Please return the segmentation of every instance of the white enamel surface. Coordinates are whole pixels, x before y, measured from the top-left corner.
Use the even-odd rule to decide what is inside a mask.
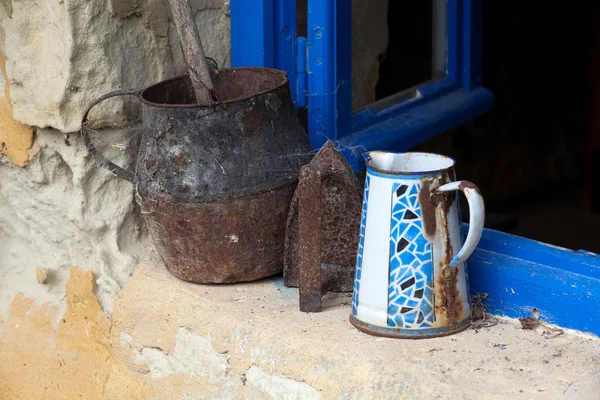
[[[448,157],[436,154],[415,152],[405,153],[400,153],[378,152],[377,151],[367,153],[369,159],[368,164],[377,170],[398,173],[411,173],[415,174],[433,171],[437,171],[449,168],[455,164],[454,160]]]
[[[450,265],[455,266],[464,263],[469,256],[473,253],[479,242],[483,231],[485,218],[485,211],[484,200],[477,190],[465,185],[461,188],[461,184],[470,182],[464,181],[458,181],[446,184],[437,189],[440,191],[450,191],[459,189],[463,191],[468,202],[470,214],[469,225],[469,231],[462,247],[458,253],[452,260]]]
[[[391,217],[391,201],[393,180],[370,175],[369,193],[365,231],[360,289],[358,299],[357,318],[361,321],[380,326],[387,326],[388,291],[389,273],[389,248]]]
[[[390,277],[390,244],[392,212],[393,188],[395,184],[412,186],[420,182],[423,177],[415,173],[416,170],[431,171],[452,166],[454,161],[446,157],[422,153],[399,154],[371,152],[370,165],[381,171],[392,171],[409,173],[412,175],[388,175],[381,177],[378,173],[368,169],[369,185],[369,193],[367,206],[361,277],[357,303],[356,316],[358,320],[377,326],[388,327],[388,316]],[[469,182],[458,181],[449,183],[436,188],[440,191],[462,190],[467,198],[470,208],[470,231],[463,246],[462,226],[457,201],[444,213],[444,207],[437,207],[436,212],[436,232],[431,236],[424,235],[432,245],[432,288],[436,294],[433,300],[435,312],[435,320],[430,328],[443,327],[449,325],[444,307],[434,301],[445,296],[441,278],[449,256],[451,256],[450,268],[457,268],[457,289],[463,308],[457,318],[459,323],[470,317],[471,313],[468,289],[468,278],[465,261],[475,249],[482,234],[485,213],[483,199]],[[429,179],[438,179],[440,175],[428,173]],[[432,187],[437,186],[437,182],[432,182]],[[449,243],[450,249],[446,248]]]
[[[434,290],[436,294],[436,299],[440,299],[445,297],[444,288],[440,283],[440,279],[443,275],[443,269],[445,265],[446,255],[446,231],[450,243],[451,251],[450,256],[455,257],[462,245],[461,225],[456,201],[449,209],[446,215],[441,208],[436,209],[436,227],[435,236],[426,238],[432,243],[432,254]],[[466,265],[461,263],[455,267],[459,269],[457,280],[458,295],[460,296],[463,307],[462,314],[457,317],[458,323],[468,318],[471,312],[468,300],[468,294],[465,271]],[[443,307],[436,303],[436,320],[432,327],[440,327],[448,325],[448,321]],[[447,230],[441,228],[447,225]]]

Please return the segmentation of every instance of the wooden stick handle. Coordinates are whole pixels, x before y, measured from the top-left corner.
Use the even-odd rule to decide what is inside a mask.
[[[206,63],[204,52],[198,30],[194,20],[192,10],[188,0],[169,0],[170,5],[173,17],[180,39],[184,59],[189,71],[190,76],[198,104],[209,105],[214,103],[210,93],[214,90],[208,67]]]

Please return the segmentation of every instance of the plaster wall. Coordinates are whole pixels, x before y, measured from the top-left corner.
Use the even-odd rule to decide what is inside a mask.
[[[166,0],[64,0],[59,2],[47,0],[1,0],[0,5],[0,233],[0,315],[5,315],[12,300],[18,292],[39,302],[48,302],[62,311],[66,306],[65,285],[72,264],[94,272],[95,290],[103,309],[111,311],[114,297],[126,282],[139,260],[156,256],[133,196],[133,187],[95,164],[84,147],[78,131],[83,111],[96,98],[112,90],[143,87],[178,74],[186,73],[176,32]],[[140,137],[139,106],[134,99],[125,100],[108,100],[90,114],[92,126],[100,129],[94,140],[107,157],[122,166],[132,169]],[[191,0],[195,17],[207,54],[224,67],[229,66],[229,2],[222,0]],[[41,284],[36,277],[36,271],[41,268],[47,271],[48,277]]]
[[[82,143],[78,130],[83,111],[96,98],[115,89],[142,87],[179,74],[186,73],[176,32],[166,0],[65,0],[58,3],[47,0],[3,0],[0,4],[0,65],[2,69],[0,89],[0,288],[0,315],[5,314],[12,298],[19,292],[40,302],[49,301],[63,310],[65,305],[65,285],[69,268],[73,265],[93,271],[97,283],[95,291],[103,308],[111,312],[113,300],[140,260],[156,257],[138,208],[133,200],[133,186],[95,165]],[[368,3],[363,0],[353,0],[353,70],[354,106],[359,107],[373,100],[378,67],[377,57],[387,46],[386,0]],[[94,139],[99,149],[111,160],[130,169],[134,164],[140,136],[139,124],[139,106],[134,99],[110,99],[94,109],[90,116],[92,126],[100,130]],[[226,68],[230,64],[229,2],[224,0],[191,0],[192,6],[207,55]],[[42,285],[36,278],[36,270],[47,269],[48,277]],[[299,1],[299,18],[307,17],[302,12],[304,5]]]
[[[350,294],[328,294],[324,310],[316,314],[298,311],[298,289],[283,287],[281,278],[236,285],[199,285],[179,280],[170,275],[162,264],[145,262],[139,265],[117,298],[111,318],[101,309],[93,293],[94,279],[91,272],[72,268],[66,291],[67,309],[58,322],[53,323],[55,311],[48,303],[38,307],[33,300],[20,295],[13,301],[9,316],[0,322],[0,397],[10,399],[253,399],[311,400],[322,399],[473,399],[547,399],[550,393],[556,398],[596,399],[600,384],[600,341],[596,338],[568,332],[550,340],[544,337],[544,329],[524,330],[516,320],[500,320],[496,326],[470,329],[455,335],[424,340],[400,340],[376,337],[359,332],[349,322]]]

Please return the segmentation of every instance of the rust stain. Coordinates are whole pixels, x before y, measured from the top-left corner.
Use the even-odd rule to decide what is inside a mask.
[[[224,283],[252,281],[282,272],[285,225],[292,197],[298,181],[292,182],[252,195],[209,202],[190,202],[178,201],[166,193],[161,194],[156,200],[137,198],[143,209],[153,210],[145,213],[145,219],[150,232],[167,269],[177,278],[198,283]],[[237,242],[229,239],[233,234],[238,238]]]
[[[180,167],[188,164],[188,160],[187,155],[183,155],[183,154],[173,158],[173,163],[178,167]]]
[[[439,178],[432,179],[428,177],[422,180],[421,189],[419,193],[419,199],[421,207],[423,227],[427,236],[434,238],[440,235],[443,242],[443,257],[439,262],[439,268],[442,272],[435,283],[438,288],[435,304],[436,310],[445,314],[451,329],[456,328],[460,315],[462,315],[464,306],[459,295],[458,280],[458,269],[448,267],[454,255],[453,249],[448,228],[447,216],[456,199],[456,192],[436,192],[437,188],[451,181],[448,171],[444,171]]]
[[[444,171],[439,178],[432,179],[427,175],[421,182],[421,188],[419,194],[419,202],[421,207],[423,227],[427,236],[434,237],[436,233],[437,225],[436,213],[440,210],[447,215],[454,202],[455,194],[451,192],[436,192],[436,189],[442,185],[450,182],[450,178],[447,172]]]
[[[450,328],[454,328],[457,326],[458,320],[463,311],[463,306],[462,301],[458,293],[458,268],[451,268],[446,265],[442,270],[443,271],[442,276],[439,277],[437,282],[440,289],[439,291],[441,299],[441,303],[438,308],[437,304],[435,309],[440,309],[444,311],[448,320],[448,324]]]
[[[243,132],[247,137],[254,137],[259,134],[263,118],[263,112],[256,108],[252,108],[246,111],[242,120]]]
[[[107,161],[94,146],[90,137],[86,112],[82,122],[82,135],[89,153],[103,166],[136,186],[136,200],[140,205],[156,248],[169,271],[178,278],[199,283],[226,283],[252,281],[282,272],[285,229],[290,203],[298,181],[297,174],[304,161],[300,158],[287,158],[291,154],[304,154],[311,150],[310,142],[295,112],[285,72],[260,68],[223,69],[213,81],[222,104],[200,108],[196,103],[189,76],[182,76],[162,81],[141,91],[144,129],[135,176]],[[272,100],[279,95],[277,112],[265,104]],[[139,94],[136,90],[113,92],[110,96]],[[106,94],[89,106],[94,106],[106,98]]]
[[[332,141],[327,141],[311,161],[301,168],[298,188],[293,197],[286,230],[284,261],[284,285],[299,287],[300,311],[317,312],[321,310],[322,297],[329,291],[352,292],[354,283],[356,252],[360,236],[360,224],[362,208],[362,187],[346,160]]]
[[[479,194],[481,194],[481,192],[477,185],[473,184],[472,182],[464,181],[459,184],[459,189],[462,191],[466,188],[472,189],[476,191]]]
[[[425,179],[422,183],[421,189],[419,193],[419,202],[421,207],[422,219],[423,227],[427,236],[430,237],[434,237],[435,235],[437,223],[436,220],[436,206],[433,201],[430,188],[430,181]]]

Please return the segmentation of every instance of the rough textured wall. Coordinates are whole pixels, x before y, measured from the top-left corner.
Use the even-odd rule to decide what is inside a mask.
[[[12,3],[12,17],[4,16],[1,24],[5,26],[7,67],[15,119],[32,126],[49,127],[68,132],[78,130],[81,112],[92,99],[114,89],[142,87],[184,71],[178,39],[174,25],[169,22],[169,10],[165,0],[110,1],[100,0],[68,0],[58,3],[47,0],[21,0]],[[212,56],[221,65],[229,64],[229,19],[224,8],[224,0],[193,1],[196,17],[207,55]],[[120,102],[114,102],[112,106],[103,108],[103,112],[94,115],[109,125],[122,124],[125,114]]]
[[[78,133],[82,113],[89,103],[101,95],[115,89],[142,87],[185,72],[176,29],[170,18],[166,0],[66,0],[58,2],[47,0],[1,0],[0,5],[0,65],[7,64],[0,80],[0,240],[0,314],[5,313],[11,299],[19,292],[38,301],[49,301],[60,308],[65,306],[65,285],[69,270],[73,264],[95,272],[97,294],[104,309],[111,310],[113,298],[124,284],[140,259],[156,256],[134,200],[132,185],[99,168],[88,155]],[[96,136],[99,148],[118,164],[131,168],[140,135],[136,120],[139,107],[134,100],[111,100],[90,115],[95,127],[105,127]],[[229,66],[229,2],[224,0],[193,0],[192,5],[207,55],[213,57],[223,67]],[[36,280],[37,268],[48,268],[49,276],[44,284]]]
[[[36,151],[33,145],[34,132],[33,128],[14,120],[13,115],[13,108],[10,101],[10,84],[9,86],[6,70],[6,64],[2,49],[3,39],[3,33],[1,25],[0,28],[0,156],[6,155],[15,165],[23,166],[27,164],[30,158]]]
[[[33,158],[27,168],[16,167],[4,158],[0,160],[0,299],[0,312],[4,311],[16,293],[20,292],[39,301],[54,301],[61,307],[69,268],[74,265],[93,270],[97,275],[98,295],[105,308],[111,309],[112,299],[125,282],[140,258],[150,256],[151,245],[137,207],[134,203],[131,184],[97,167],[76,134],[71,137],[69,146],[65,144],[64,134],[55,130],[39,129],[37,138],[40,153]],[[139,137],[139,129],[103,130],[101,141],[108,157],[125,166],[130,166],[133,159],[132,149],[136,143],[127,142],[130,137]],[[38,283],[35,274],[37,268],[49,268],[49,278],[45,284]],[[122,144],[132,144],[124,149]]]
[[[22,296],[14,298],[9,316],[0,319],[0,393],[1,399],[172,400],[195,399],[268,400],[370,399],[548,399],[548,393],[566,393],[561,398],[596,399],[600,383],[600,340],[585,335],[565,333],[549,341],[545,333],[550,329],[542,311],[539,329],[523,329],[517,320],[500,319],[493,327],[478,326],[455,335],[425,340],[401,340],[371,336],[358,331],[347,321],[350,313],[349,294],[331,293],[325,299],[325,309],[319,313],[303,313],[298,310],[298,289],[283,287],[281,279],[230,285],[200,285],[175,279],[160,263],[141,263],[119,295],[110,319],[101,309],[92,292],[93,278],[91,273],[73,267],[67,286],[67,309],[60,321],[53,325],[53,310],[46,305],[36,306],[32,300]]]
[[[154,347],[143,346],[137,339],[118,329],[120,322],[129,327],[129,317],[120,317],[130,306],[137,310],[139,292],[134,292],[133,296],[119,299],[115,312],[111,318],[102,310],[93,292],[94,278],[91,272],[72,267],[66,286],[66,313],[57,312],[50,304],[36,305],[34,300],[21,295],[16,296],[6,317],[0,319],[0,398],[5,399],[115,399],[265,399],[316,400],[321,398],[320,392],[309,384],[269,371],[270,367],[261,362],[259,367],[250,361],[240,368],[233,364],[228,350],[223,350],[220,338],[199,334],[195,328],[173,325],[176,333],[172,338],[168,332],[152,331],[158,341]],[[179,323],[179,313],[193,316],[187,309],[176,309],[173,321]],[[176,281],[197,290],[203,286]],[[148,290],[142,282],[141,290],[149,294]],[[248,339],[235,335],[241,342]],[[147,317],[154,320],[151,310]],[[162,265],[161,272],[167,274]]]

